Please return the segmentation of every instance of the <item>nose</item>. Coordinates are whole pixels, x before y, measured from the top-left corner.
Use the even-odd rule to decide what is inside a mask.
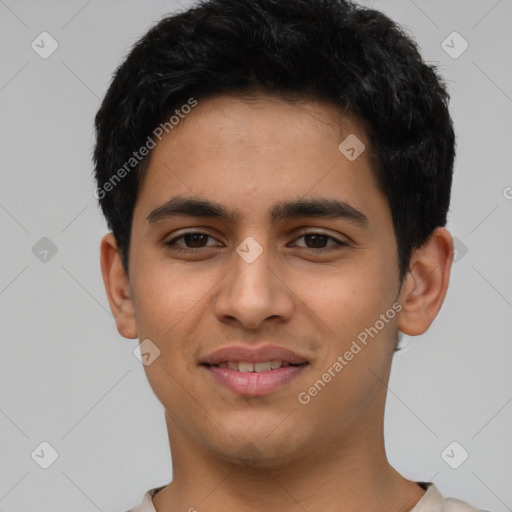
[[[233,268],[222,281],[214,305],[214,311],[218,320],[224,323],[238,323],[249,329],[257,329],[270,321],[276,322],[280,321],[284,322],[290,319],[294,309],[293,294],[275,265],[271,269],[271,259],[268,248],[264,250],[253,262],[246,261],[237,253],[233,254]]]

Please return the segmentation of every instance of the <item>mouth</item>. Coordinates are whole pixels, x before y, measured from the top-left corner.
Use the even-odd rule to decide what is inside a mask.
[[[241,396],[250,397],[262,396],[279,390],[289,384],[303,373],[310,364],[310,360],[305,355],[301,355],[283,346],[264,344],[250,346],[242,343],[224,347],[210,354],[200,361],[200,367],[206,371],[213,384],[219,384],[223,388]]]
[[[202,364],[214,381],[238,395],[246,397],[254,397],[266,395],[277,391],[298,378],[309,364],[308,362],[294,364],[286,361],[276,360],[271,360],[254,363],[242,361],[223,361],[216,364]]]
[[[271,361],[255,362],[257,363],[240,361],[224,361],[214,365],[205,364],[208,366],[222,368],[227,368],[234,371],[243,372],[254,372],[256,373],[265,372],[278,369],[283,367],[296,366],[303,366],[309,363],[306,362],[294,364],[287,361],[275,360],[269,360]]]

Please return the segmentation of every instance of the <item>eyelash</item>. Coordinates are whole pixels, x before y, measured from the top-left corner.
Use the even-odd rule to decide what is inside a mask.
[[[319,232],[302,232],[295,240],[302,238],[308,235],[319,235],[336,242],[329,247],[331,248],[318,248],[300,247],[303,249],[309,249],[317,253],[326,253],[341,249],[343,247],[348,245],[348,244],[337,239],[332,236]],[[174,246],[174,243],[188,235],[205,235],[210,238],[215,238],[206,233],[195,231],[187,232],[164,243],[164,245],[170,247],[174,250],[183,253],[196,253],[202,249],[206,249],[208,247],[193,248],[195,249]]]

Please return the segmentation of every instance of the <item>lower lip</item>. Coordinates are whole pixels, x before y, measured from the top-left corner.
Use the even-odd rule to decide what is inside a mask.
[[[203,365],[216,380],[230,389],[237,394],[245,396],[261,396],[272,392],[289,383],[299,375],[305,369],[306,365],[281,367],[277,369],[260,372],[242,372],[220,367]]]

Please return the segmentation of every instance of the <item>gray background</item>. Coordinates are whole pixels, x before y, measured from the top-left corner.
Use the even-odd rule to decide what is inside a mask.
[[[139,502],[145,490],[171,481],[170,457],[162,406],[153,395],[140,363],[133,354],[138,340],[124,340],[117,332],[107,304],[99,269],[99,241],[106,228],[92,193],[93,118],[113,72],[127,50],[160,16],[181,7],[176,1],[30,1],[0,0],[0,135],[2,154],[0,181],[0,226],[2,237],[0,276],[1,345],[0,372],[0,511],[123,511]],[[449,228],[457,239],[458,252],[445,305],[429,332],[419,337],[405,339],[406,348],[395,356],[385,420],[386,443],[391,463],[407,478],[435,482],[442,493],[497,512],[512,509],[512,381],[511,362],[512,274],[512,187],[512,67],[512,0],[467,1],[389,0],[368,2],[397,21],[418,41],[426,61],[437,62],[452,95],[451,108],[458,140]],[[45,440],[60,454],[48,469],[42,469],[30,455]],[[457,58],[450,57],[440,44],[455,30],[469,43],[469,48]],[[30,45],[46,30],[60,45],[48,59],[41,58]],[[470,456],[455,470],[441,457],[446,447],[456,440]],[[461,449],[456,447],[449,460],[460,461]],[[462,41],[447,39],[456,52]]]

